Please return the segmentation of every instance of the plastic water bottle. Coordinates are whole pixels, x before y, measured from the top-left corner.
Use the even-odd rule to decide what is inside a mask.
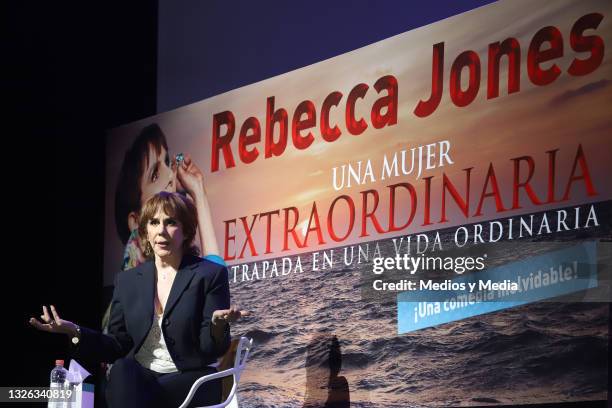
[[[57,390],[60,392],[64,389],[67,376],[67,371],[64,367],[64,360],[56,360],[55,363],[56,365],[51,372],[50,377],[50,387],[52,390]],[[58,399],[49,399],[48,408],[61,408],[64,404]]]
[[[80,371],[69,371],[66,379],[67,389],[71,391],[72,394],[74,394],[71,402],[67,402],[65,406],[66,408],[70,408],[81,407],[80,402],[78,402],[82,400],[82,377]]]

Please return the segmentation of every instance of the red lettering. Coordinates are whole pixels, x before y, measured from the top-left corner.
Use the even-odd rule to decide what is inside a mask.
[[[383,90],[387,90],[387,95],[378,99],[373,105],[371,113],[371,120],[374,128],[379,129],[387,125],[393,125],[397,123],[398,88],[398,83],[395,77],[388,75],[378,79],[374,85],[374,89],[379,93]],[[386,113],[382,115],[381,111],[386,108]]]
[[[357,99],[362,99],[365,95],[369,87],[365,84],[362,83],[355,86],[351,91],[348,96],[346,108],[346,123],[347,129],[350,133],[354,135],[358,135],[362,133],[367,129],[367,125],[366,121],[362,118],[358,120],[355,117],[355,104]]]
[[[439,223],[443,223],[449,221],[446,217],[446,191],[450,192],[451,196],[466,218],[469,213],[470,183],[470,179],[472,167],[463,169],[466,173],[466,178],[465,199],[463,199],[455,187],[445,173],[443,173],[442,190],[441,218]]]
[[[230,168],[235,166],[230,144],[235,130],[235,124],[234,115],[229,110],[215,114],[213,117],[212,144],[211,171],[214,172],[219,169],[219,150],[223,150],[223,156],[226,164],[226,168]],[[227,132],[222,137],[220,134],[220,129],[222,125],[227,125]]]
[[[568,69],[568,73],[575,76],[581,76],[593,72],[602,62],[604,54],[604,43],[601,37],[597,36],[582,36],[583,32],[588,29],[596,29],[599,25],[603,18],[603,15],[598,13],[593,13],[583,16],[577,20],[572,29],[570,35],[570,44],[573,50],[577,52],[591,52],[590,58],[583,60],[575,58]]]
[[[289,246],[288,246],[290,234],[298,248],[302,248],[304,245],[301,244],[299,238],[295,229],[299,220],[299,210],[295,207],[289,207],[283,209],[284,213],[284,230],[283,247],[282,251],[286,251],[289,250]],[[294,218],[293,226],[289,229],[289,214],[290,210],[293,214]]]
[[[423,226],[431,225],[432,223],[430,220],[431,193],[431,180],[433,176],[425,177],[423,179],[425,183],[425,189],[424,194],[425,198],[423,215],[424,221],[422,225]]]
[[[546,152],[548,156],[548,183],[547,203],[551,203],[555,202],[555,180],[556,168],[555,164],[556,156],[556,152],[560,149],[554,149]]]
[[[260,214],[260,219],[263,218],[267,218],[266,231],[266,247],[265,254],[267,254],[271,253],[271,215],[279,215],[279,210],[275,210],[273,211],[265,212]]]
[[[533,84],[541,86],[550,84],[560,75],[561,71],[559,67],[555,64],[546,70],[540,69],[540,64],[563,56],[563,42],[561,32],[555,27],[549,26],[541,29],[536,33],[531,42],[528,52],[528,56],[527,65],[529,77]],[[545,50],[541,50],[541,46],[546,42],[550,42],[550,48]]]
[[[537,205],[541,205],[542,203],[538,198],[533,189],[529,183],[532,178],[534,173],[535,163],[532,157],[528,156],[523,156],[511,159],[514,163],[513,193],[512,209],[516,209],[523,208],[520,206],[519,191],[520,188],[524,188],[528,196],[532,202]],[[528,175],[525,181],[520,182],[520,161],[526,161],[528,165]]]
[[[490,197],[495,197],[496,211],[501,212],[506,211],[503,204],[492,162],[489,167],[483,188],[477,210],[474,216],[482,215],[482,208],[485,198]],[[488,193],[486,191],[490,183],[492,191]]]
[[[495,98],[499,96],[499,82],[500,60],[503,55],[507,56],[508,60],[508,82],[507,86],[509,94],[520,91],[520,70],[521,52],[519,42],[514,38],[508,38],[501,43],[497,42],[489,45],[488,58],[488,70],[487,99]]]
[[[337,242],[342,241],[348,237],[352,231],[354,226],[355,216],[355,206],[353,201],[350,196],[342,195],[335,198],[331,204],[328,213],[327,222],[327,226],[331,239]],[[349,210],[349,226],[347,231],[345,235],[341,237],[338,237],[333,226],[333,213],[336,203],[341,199],[347,202]]]
[[[285,150],[287,142],[287,128],[288,122],[286,109],[280,108],[274,112],[274,97],[269,97],[267,100],[266,129],[265,157],[268,158],[275,156],[280,156]],[[279,125],[279,138],[278,142],[274,142],[274,126],[277,122]]]
[[[234,219],[230,220],[224,221],[225,225],[225,234],[224,255],[224,259],[227,260],[231,260],[235,259],[235,252],[230,257],[229,252],[229,243],[233,241],[235,245],[235,235],[230,235],[230,231],[229,227],[231,223],[235,225],[236,219]]]
[[[322,105],[321,114],[321,134],[324,140],[328,142],[332,142],[336,140],[341,134],[340,128],[336,125],[332,128],[330,128],[329,121],[329,116],[330,110],[332,106],[337,106],[342,98],[342,93],[335,91],[327,96]]]
[[[564,201],[569,199],[571,188],[574,182],[580,180],[584,180],[585,185],[588,196],[598,195],[597,194],[592,183],[590,173],[584,153],[581,144],[578,147],[577,153],[572,167],[571,175],[568,181],[564,195],[562,200]],[[576,175],[576,171],[578,166],[580,166],[581,171],[581,175]]]
[[[362,196],[362,228],[360,237],[370,236],[367,232],[367,219],[369,218],[372,222],[375,228],[378,233],[383,233],[385,232],[376,217],[375,213],[379,203],[379,196],[377,190],[367,190],[361,192]],[[371,194],[374,198],[374,205],[372,210],[368,212],[368,201],[367,197]]]
[[[390,189],[389,214],[389,228],[388,232],[402,230],[410,225],[415,217],[417,204],[417,197],[415,188],[409,183],[398,183],[387,187]],[[395,190],[399,187],[405,188],[409,192],[410,196],[410,213],[407,220],[403,225],[399,226],[395,226],[395,221],[396,195]]]
[[[430,97],[427,101],[420,100],[413,113],[418,117],[427,117],[437,109],[441,100],[443,88],[444,49],[444,42],[435,44],[433,47],[432,70],[432,89]]]
[[[255,223],[259,215],[254,215],[250,226],[247,224],[246,217],[241,217],[242,224],[244,231],[246,235],[246,238],[239,256],[239,259],[243,258],[246,247],[248,243],[252,256],[258,256],[252,236],[252,230]]]
[[[307,246],[308,242],[308,238],[311,231],[315,231],[317,234],[318,242],[319,246],[325,244],[323,237],[321,228],[317,209],[316,202],[313,202],[311,213],[309,220],[307,230],[304,239],[304,246]],[[313,219],[315,226],[311,226],[313,223]]]
[[[451,99],[456,106],[460,107],[464,107],[470,104],[475,98],[479,90],[480,82],[480,61],[477,53],[468,50],[460,54],[455,60],[452,66],[450,77],[450,93]],[[464,67],[468,67],[469,71],[469,81],[467,89],[464,92],[461,88],[461,74]]]
[[[240,131],[239,140],[239,155],[242,162],[248,164],[256,160],[259,154],[257,146],[250,150],[246,148],[250,145],[260,142],[261,138],[261,133],[259,121],[254,117],[249,117],[243,124]]]
[[[294,113],[292,123],[292,137],[295,148],[302,150],[307,148],[314,142],[314,136],[311,131],[305,136],[300,135],[302,131],[316,126],[316,115],[314,103],[308,100],[307,100],[300,103],[297,107]],[[301,117],[306,114],[306,118],[302,120]]]

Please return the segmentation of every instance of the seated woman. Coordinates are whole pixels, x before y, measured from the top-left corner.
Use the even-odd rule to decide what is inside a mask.
[[[192,246],[197,228],[196,209],[189,199],[177,193],[161,192],[150,198],[143,207],[138,228],[142,241],[147,243],[145,253],[151,260],[117,275],[111,308],[108,335],[61,319],[52,305],[50,315],[43,305],[42,323],[33,317],[29,322],[40,330],[67,334],[75,345],[75,354],[114,364],[111,370],[106,395],[109,407],[178,407],[197,378],[216,371],[210,365],[226,352],[230,344],[229,323],[242,315],[236,307],[231,307],[227,269],[219,264],[198,257],[196,248]],[[192,405],[207,405],[220,402],[220,380],[204,383],[192,401]]]

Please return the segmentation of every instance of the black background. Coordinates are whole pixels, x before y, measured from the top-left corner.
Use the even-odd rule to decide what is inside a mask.
[[[69,357],[68,337],[36,331],[26,323],[30,316],[40,316],[42,304],[54,304],[62,317],[90,327],[100,327],[102,311],[102,284],[105,129],[155,114],[156,92],[157,2],[107,2],[102,3],[12,2],[5,16],[8,30],[3,46],[3,94],[9,106],[2,135],[5,172],[4,203],[1,244],[3,249],[2,318],[1,334],[5,360],[0,384],[4,386],[46,386],[55,359]]]

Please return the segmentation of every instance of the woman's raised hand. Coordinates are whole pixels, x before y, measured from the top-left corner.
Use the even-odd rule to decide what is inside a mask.
[[[29,323],[36,328],[36,329],[53,333],[60,333],[72,336],[76,335],[78,326],[74,323],[66,320],[61,319],[53,305],[50,306],[52,317],[49,313],[46,306],[42,306],[43,313],[40,317],[41,321],[33,317],[30,318]]]
[[[218,321],[232,322],[237,320],[243,317],[249,316],[251,314],[245,310],[241,310],[236,306],[231,306],[229,309],[217,310],[213,312],[212,319],[213,324],[217,324]]]

